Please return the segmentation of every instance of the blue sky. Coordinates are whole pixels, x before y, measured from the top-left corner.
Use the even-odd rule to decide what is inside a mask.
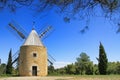
[[[0,14],[0,45],[0,57],[2,61],[2,63],[6,63],[7,62],[8,54],[11,47],[12,49],[13,54],[17,51],[24,42],[15,37],[6,27],[11,20],[13,20],[20,24],[24,30],[29,34],[32,29],[32,24],[34,20],[35,22],[35,28],[38,33],[39,33],[40,28],[50,25],[52,25],[54,29],[54,30],[46,39],[42,40],[43,44],[47,47],[48,53],[52,55],[56,60],[55,64],[54,62],[55,67],[59,67],[63,66],[67,64],[73,63],[76,61],[76,57],[78,57],[81,52],[83,52],[87,53],[87,54],[94,63],[97,63],[96,57],[98,57],[99,53],[99,42],[101,41],[104,46],[105,50],[107,54],[109,62],[110,61],[120,61],[119,57],[120,49],[119,50],[120,44],[120,33],[118,34],[115,33],[116,29],[116,27],[113,23],[112,25],[106,20],[102,17],[93,17],[90,22],[89,26],[89,30],[84,34],[81,34],[80,31],[84,26],[85,22],[83,21],[72,20],[70,23],[66,23],[63,21],[63,17],[59,15],[52,11],[50,11],[45,15],[41,16],[41,14],[37,14],[37,15],[33,17],[33,12],[27,9],[23,8],[22,9],[18,9],[17,12],[13,13],[10,13],[10,11],[6,10],[1,11]]]

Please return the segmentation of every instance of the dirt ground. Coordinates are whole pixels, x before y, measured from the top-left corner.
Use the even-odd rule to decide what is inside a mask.
[[[86,76],[82,75],[84,76],[78,75],[76,76],[54,76],[40,77],[8,77],[4,78],[6,77],[1,77],[0,80],[120,80],[120,75],[104,75],[106,76],[100,75],[86,75],[88,76],[84,75]]]
[[[73,78],[71,77],[55,77],[51,76],[53,77],[10,77],[4,78],[0,78],[0,80],[73,80]]]

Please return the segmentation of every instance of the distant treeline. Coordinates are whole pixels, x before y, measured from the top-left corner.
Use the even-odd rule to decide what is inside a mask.
[[[54,69],[54,68],[51,64],[48,68],[48,72],[50,75],[59,74],[67,74],[82,75],[86,75],[84,74],[89,75],[100,75],[115,74],[120,74],[120,64],[119,60],[118,62],[108,62],[107,56],[103,45],[102,45],[100,41],[99,52],[99,57],[95,59],[99,60],[98,61],[98,64],[93,64],[93,62],[91,61],[89,56],[84,52],[83,51],[77,59],[76,57],[76,62],[68,65],[62,68],[58,69]]]
[[[66,74],[71,75],[99,75],[100,73],[99,74],[98,64],[93,64],[92,62],[90,63],[86,63],[86,66],[82,67],[84,66],[78,67],[77,63],[71,64],[68,65],[62,68],[57,69],[53,69],[55,68],[51,65],[49,66],[49,70],[48,71],[49,75],[58,75],[58,74],[62,75]],[[120,74],[120,62],[108,62],[107,73],[108,75],[113,74]]]

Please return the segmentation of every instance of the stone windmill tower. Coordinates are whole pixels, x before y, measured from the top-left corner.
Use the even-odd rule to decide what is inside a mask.
[[[9,23],[10,28],[14,30],[12,31],[15,31],[22,39],[26,39],[25,40],[24,44],[20,47],[20,53],[17,53],[18,57],[13,60],[12,64],[16,62],[17,61],[18,61],[19,75],[22,76],[45,76],[49,73],[46,72],[48,72],[47,70],[48,64],[47,66],[48,62],[51,64],[52,64],[52,62],[49,58],[48,60],[47,51],[47,50],[45,46],[42,44],[41,39],[51,28],[51,26],[50,26],[44,31],[39,35],[37,33],[33,28],[28,37],[27,37],[22,33],[24,33],[22,29],[21,28],[17,28],[11,23]],[[15,54],[16,56],[16,53]]]
[[[47,74],[47,52],[46,48],[45,48],[40,40],[38,35],[36,31],[33,29],[27,38],[25,42],[21,47],[20,49],[19,64],[19,75],[22,76],[46,76]]]

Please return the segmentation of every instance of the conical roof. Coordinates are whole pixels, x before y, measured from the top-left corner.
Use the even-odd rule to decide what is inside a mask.
[[[43,46],[43,45],[36,31],[33,29],[30,33],[25,42],[23,45],[30,45]]]

